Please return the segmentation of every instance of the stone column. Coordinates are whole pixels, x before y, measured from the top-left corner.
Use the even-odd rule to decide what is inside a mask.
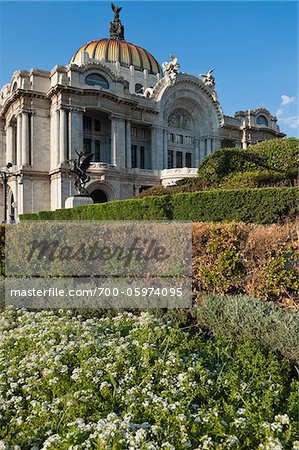
[[[131,123],[128,119],[126,122],[126,166],[127,168],[131,168],[132,166],[132,160],[131,135]]]
[[[221,140],[217,137],[214,138],[213,151],[221,149]]]
[[[211,154],[213,150],[213,138],[210,137],[209,140],[209,146],[208,150],[209,154]]]
[[[8,125],[6,129],[6,164],[11,163],[13,163],[12,158],[13,160],[13,134],[14,132],[13,127],[12,125]]]
[[[17,159],[15,163],[20,166],[21,165],[22,153],[22,145],[21,135],[22,125],[22,117],[20,113],[17,117]]]
[[[205,140],[204,138],[200,138],[199,141],[199,150],[200,158],[200,162],[204,159],[206,155],[205,152]]]
[[[51,170],[56,169],[59,162],[59,129],[59,111],[54,109],[51,113],[51,117],[50,130],[51,133],[50,137],[51,141],[51,145],[50,164]]]
[[[29,157],[29,120],[28,113],[23,112],[22,115],[22,164],[23,166],[28,165]]]
[[[69,141],[68,158],[72,159],[77,157],[75,150],[79,151],[83,149],[83,111],[74,109],[69,112]]]
[[[176,168],[176,164],[177,166],[176,161],[176,151],[177,150],[173,149],[173,168]]]
[[[200,144],[199,139],[195,138],[194,147],[194,167],[199,167],[200,157]]]
[[[242,147],[243,149],[247,149],[247,141],[246,130],[244,127],[243,131],[242,142]]]
[[[152,170],[156,170],[157,169],[156,164],[156,129],[157,128],[153,127],[151,129],[151,164]]]
[[[117,163],[117,139],[116,120],[113,118],[112,117],[111,124],[111,163],[112,165],[116,165]]]
[[[164,161],[164,135],[163,137],[164,130],[161,128],[156,128],[156,144],[155,148],[156,158],[155,157],[156,165],[155,169],[161,170],[163,169]]]
[[[164,152],[164,159],[163,168],[166,169],[168,168],[168,131],[166,130],[165,129],[163,133],[164,142],[164,146],[163,150]]]
[[[112,116],[111,121],[111,163],[120,167],[125,168],[125,146],[126,142],[125,137],[126,139],[125,132],[125,120],[114,116]]]
[[[60,139],[60,154],[59,158],[61,163],[63,163],[67,161],[67,129],[68,131],[67,122],[67,115],[65,110],[61,108],[60,113],[60,135],[59,133]]]

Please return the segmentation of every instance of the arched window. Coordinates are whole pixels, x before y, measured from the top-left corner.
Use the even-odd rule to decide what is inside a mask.
[[[15,92],[17,90],[18,86],[17,82],[15,81],[12,88],[12,92]]]
[[[143,92],[143,85],[139,83],[136,83],[135,86],[135,93],[138,94],[142,94]]]
[[[268,126],[268,122],[265,116],[261,115],[257,117],[257,124],[260,125]]]
[[[105,89],[109,89],[109,85],[106,79],[102,75],[95,73],[87,76],[86,75],[85,82],[87,84],[93,86],[99,86]]]

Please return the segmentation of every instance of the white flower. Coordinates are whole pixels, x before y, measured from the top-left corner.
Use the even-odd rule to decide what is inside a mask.
[[[279,422],[284,425],[287,424],[289,424],[289,419],[288,415],[284,414],[285,415],[276,415],[275,417],[275,421],[278,422]]]
[[[284,448],[279,440],[280,439],[276,439],[271,436],[267,439],[267,440],[265,444],[260,444],[258,448],[258,449],[263,450],[281,450]]]

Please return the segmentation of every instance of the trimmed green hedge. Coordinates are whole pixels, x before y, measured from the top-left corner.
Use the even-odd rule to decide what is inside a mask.
[[[198,222],[209,221],[215,222],[230,221],[238,221],[248,223],[258,223],[262,224],[282,222],[287,218],[293,218],[298,214],[299,196],[299,188],[276,188],[242,189],[204,191],[154,197],[149,197],[142,199],[132,199],[78,207],[53,211],[45,211],[34,214],[21,214],[21,220],[151,220],[190,220]]]

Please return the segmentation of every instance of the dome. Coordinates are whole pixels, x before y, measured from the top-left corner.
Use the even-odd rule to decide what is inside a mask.
[[[146,68],[149,72],[149,73],[154,75],[163,73],[161,67],[155,58],[146,50],[136,45],[123,40],[112,38],[105,38],[92,41],[82,46],[74,55],[71,60],[71,63],[80,65],[80,52],[88,52],[89,58],[111,63],[119,62],[121,66],[126,67],[134,66],[135,70],[142,71]]]

